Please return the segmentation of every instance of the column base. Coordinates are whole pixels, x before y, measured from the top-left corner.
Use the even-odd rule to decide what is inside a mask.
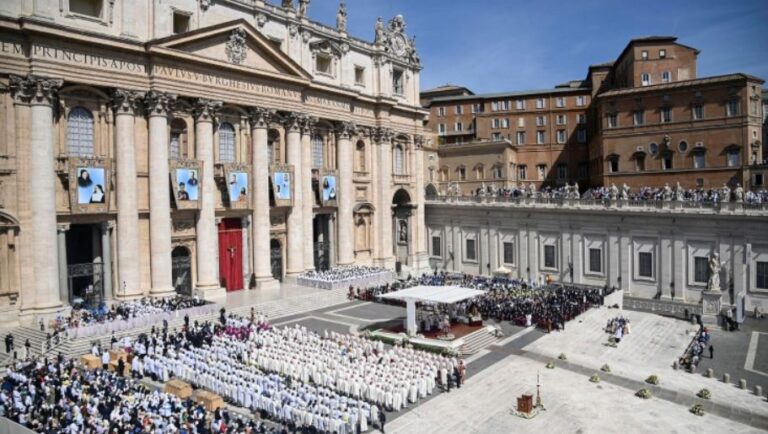
[[[280,289],[280,282],[272,277],[271,277],[259,278],[257,277],[255,282],[256,284],[256,290],[263,290]]]
[[[169,297],[175,295],[176,293],[173,287],[158,287],[151,289],[148,295],[151,297],[155,297],[162,298]]]
[[[227,294],[226,289],[217,285],[215,286],[209,286],[199,286],[195,289],[195,293],[200,297],[206,300],[225,299]]]

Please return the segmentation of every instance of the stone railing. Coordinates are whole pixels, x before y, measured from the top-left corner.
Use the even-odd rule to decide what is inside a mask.
[[[426,196],[427,203],[439,204],[441,203],[466,205],[475,204],[487,206],[512,206],[546,208],[565,208],[591,210],[599,209],[610,210],[641,211],[653,211],[657,210],[671,212],[691,213],[738,214],[761,215],[768,214],[768,203],[728,202],[705,202],[683,201],[649,200],[572,199],[564,198],[485,196]]]
[[[698,315],[702,315],[703,311],[701,304],[697,304],[668,300],[662,300],[632,297],[624,294],[623,301],[623,309],[635,310],[673,316],[684,319],[693,314]]]

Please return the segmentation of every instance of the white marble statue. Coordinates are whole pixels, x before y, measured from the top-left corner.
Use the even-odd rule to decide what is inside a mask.
[[[719,259],[719,254],[715,251],[710,257],[708,265],[709,265],[709,276],[707,285],[707,289],[711,291],[720,291],[720,271],[722,267],[722,263]]]
[[[618,199],[619,191],[617,186],[616,185],[612,183],[609,190],[609,197],[611,201],[614,201]]]
[[[346,32],[347,26],[347,17],[346,4],[342,1],[340,4],[336,19],[336,25],[339,32]]]
[[[534,198],[536,197],[536,187],[534,183],[533,182],[529,184],[529,197]]]
[[[664,201],[668,201],[672,200],[672,196],[673,196],[672,190],[668,183],[665,183],[665,186],[663,187],[662,198]]]
[[[679,181],[678,181],[675,188],[674,197],[675,201],[682,201],[683,199],[683,189]]]
[[[624,200],[628,200],[629,198],[630,185],[629,187],[625,182],[622,187],[621,195],[621,199]]]
[[[738,204],[739,203],[743,202],[744,198],[744,190],[741,186],[740,184],[737,184],[735,189],[734,192],[735,200]]]
[[[723,184],[723,186],[720,191],[721,193],[721,202],[730,202],[731,190],[727,185],[728,184]]]

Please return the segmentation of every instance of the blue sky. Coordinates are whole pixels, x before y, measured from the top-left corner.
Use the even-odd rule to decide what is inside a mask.
[[[381,15],[386,21],[399,12],[405,16],[408,34],[417,36],[417,45],[424,67],[421,78],[422,90],[446,83],[462,84],[477,93],[547,88],[566,81],[585,78],[588,65],[615,59],[631,38],[650,35],[677,35],[680,43],[699,48],[698,73],[699,77],[734,72],[744,72],[768,79],[768,0],[705,0],[693,1],[571,0],[567,1],[539,0],[347,0],[349,34],[372,41],[375,18]],[[339,0],[311,0],[310,18],[334,26]]]

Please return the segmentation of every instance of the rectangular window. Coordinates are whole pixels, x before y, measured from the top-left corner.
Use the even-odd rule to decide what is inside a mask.
[[[653,269],[653,256],[652,252],[638,252],[638,276],[645,278],[654,278]]]
[[[525,165],[522,165],[518,166],[518,178],[519,180],[523,180],[527,179],[527,166]]]
[[[664,49],[660,49],[659,52],[659,58],[663,59],[664,58],[666,57],[666,50]]]
[[[69,11],[72,13],[88,16],[96,18],[101,18],[102,12],[103,0],[69,0]]]
[[[753,183],[752,181],[753,186],[763,186],[764,182],[764,177],[762,173],[754,173],[753,176]]]
[[[589,174],[589,163],[585,162],[580,162],[578,166],[578,170],[579,178],[582,179],[588,178]]]
[[[611,173],[615,173],[619,171],[619,162],[618,157],[614,157],[609,160],[609,172]]]
[[[556,124],[559,125],[565,125],[567,122],[567,116],[565,115],[557,115],[556,118]]]
[[[440,236],[433,236],[432,239],[432,256],[439,257],[443,256],[442,255],[441,250],[442,245]]]
[[[582,128],[581,128],[577,130],[577,139],[578,143],[586,143],[587,141],[587,133],[586,129]]]
[[[365,82],[365,68],[360,66],[355,66],[355,84],[363,86]]]
[[[525,108],[525,100],[521,99],[517,99],[519,100],[516,100],[516,109],[519,110],[524,110]]]
[[[576,105],[581,107],[585,105],[586,97],[581,95],[576,97]]]
[[[472,105],[472,113],[482,113],[483,111],[483,105],[480,103],[476,103]]]
[[[768,262],[758,261],[756,263],[756,288],[761,289],[768,289]]]
[[[660,112],[661,116],[661,122],[664,123],[668,123],[672,122],[672,109],[668,107],[663,107],[665,108],[661,108]]]
[[[598,248],[589,248],[589,271],[595,273],[602,273],[602,250]]]
[[[404,71],[396,69],[393,72],[393,90],[394,94],[399,95],[404,95],[405,78]]]
[[[466,180],[466,169],[463,167],[462,167],[458,169],[459,180],[463,181]]]
[[[694,282],[703,283],[708,282],[709,270],[708,261],[708,257],[702,257],[698,256],[694,258],[694,274],[693,278]]]
[[[644,86],[648,86],[652,84],[652,82],[651,75],[648,73],[642,73],[641,76],[641,85]]]
[[[544,144],[545,142],[545,131],[537,131],[536,135],[537,139],[537,144]]]
[[[502,179],[503,177],[502,171],[502,167],[499,165],[497,165],[492,168],[492,171],[494,179]]]
[[[671,154],[669,154],[664,156],[662,160],[663,168],[665,170],[669,170],[673,169],[673,159]]]
[[[644,110],[635,110],[633,114],[634,125],[639,126],[641,126],[645,124]]]
[[[463,130],[463,125],[461,122],[457,122],[456,121],[454,130],[457,132],[462,132]]]
[[[476,260],[476,244],[474,239],[466,239],[466,244],[465,242],[466,250],[466,259],[472,261]]]
[[[608,128],[616,128],[618,125],[618,119],[617,114],[613,113],[607,115],[607,120]]]
[[[463,107],[464,106],[459,105],[455,106],[455,112],[458,116],[459,115],[463,114]]]
[[[190,30],[190,15],[178,12],[173,12],[173,33],[178,34],[186,32]]]
[[[543,180],[546,178],[547,172],[547,166],[545,165],[537,165],[538,178],[539,180]]]
[[[544,268],[556,268],[556,249],[554,245],[544,245]]]
[[[587,119],[587,115],[585,114],[577,114],[577,123],[580,124],[586,124]]]
[[[541,109],[545,108],[546,104],[545,103],[545,99],[543,98],[537,98],[536,103],[536,107],[537,109]]]
[[[662,74],[662,83],[669,83],[671,80],[671,72],[667,71],[663,71]]]
[[[696,152],[698,153],[694,153],[693,157],[694,163],[694,168],[700,169],[705,167],[705,153],[701,152]]]
[[[503,242],[503,264],[514,264],[514,243],[510,242]]]
[[[525,118],[521,117],[517,119],[519,120],[518,121],[517,125],[520,129],[521,128],[525,127]]]
[[[727,151],[727,166],[730,167],[736,167],[740,165],[740,154],[738,150],[731,150]]]
[[[557,167],[557,176],[559,180],[563,180],[567,179],[568,175],[567,166],[564,164],[559,164]]]
[[[524,132],[517,132],[516,135],[516,144],[519,145],[524,145],[526,142],[526,133]]]
[[[561,144],[566,142],[566,130],[557,130],[557,143],[559,143]]]
[[[446,124],[441,124],[443,123],[439,124],[438,125],[438,132],[441,134],[445,134],[446,132]]]
[[[444,117],[446,113],[446,108],[444,107],[438,107],[437,109],[437,113],[438,117]]]
[[[544,116],[537,116],[536,119],[536,125],[538,126],[542,126],[546,125],[546,117]]]
[[[693,120],[699,120],[703,119],[704,115],[703,114],[703,106],[700,104],[694,104],[692,108],[692,116]]]
[[[323,74],[331,75],[331,70],[332,60],[330,57],[322,55],[316,55],[316,72]]]
[[[726,112],[727,116],[737,116],[739,113],[739,101],[737,100],[731,100],[727,102],[727,108]]]
[[[556,107],[561,108],[563,108],[565,105],[565,97],[557,97],[556,100]]]
[[[641,57],[643,60],[647,60],[648,58],[648,52],[647,50],[643,50],[641,53]]]
[[[493,132],[491,135],[491,139],[494,141],[501,141],[502,139],[502,134],[499,132]]]

